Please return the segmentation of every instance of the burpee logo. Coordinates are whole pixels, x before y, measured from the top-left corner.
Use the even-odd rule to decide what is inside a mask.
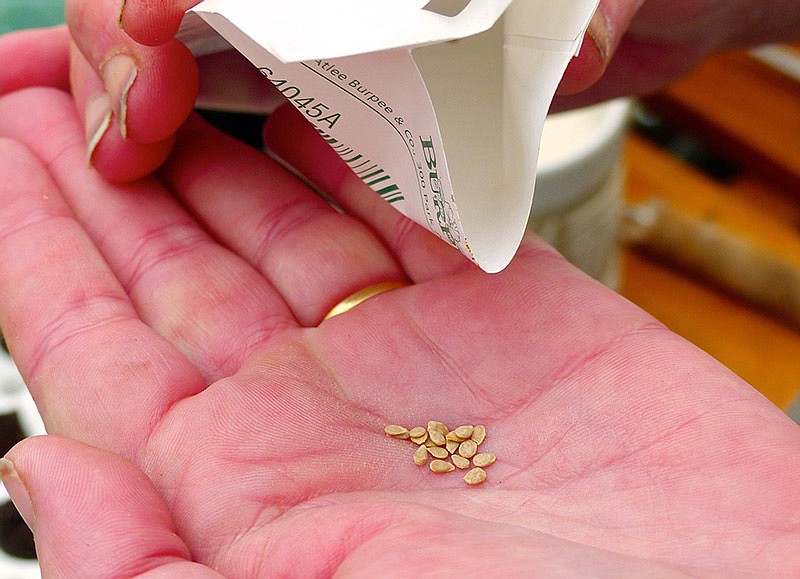
[[[454,246],[458,246],[461,240],[461,236],[457,221],[451,204],[446,200],[441,187],[441,183],[438,174],[436,154],[431,136],[428,140],[420,139],[424,160],[428,170],[428,180],[431,190],[431,195],[436,214],[438,225],[443,234],[450,243]]]

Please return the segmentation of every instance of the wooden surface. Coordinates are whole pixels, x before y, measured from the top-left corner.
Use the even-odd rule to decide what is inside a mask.
[[[673,121],[699,135],[710,146],[744,165],[755,175],[792,193],[800,194],[797,189],[800,179],[800,82],[771,69],[745,52],[731,52],[709,59],[695,72],[665,91],[646,100],[649,107],[667,116]]]
[[[696,72],[665,91],[642,102],[670,124],[690,134],[738,166],[736,176],[723,182],[711,178],[646,139],[631,133],[625,149],[628,174],[626,196],[631,204],[654,198],[666,200],[673,209],[688,216],[700,216],[727,231],[800,266],[800,82],[783,75],[740,51],[715,57],[703,64]],[[736,372],[782,408],[787,408],[800,394],[800,325],[753,305],[746,299],[705,281],[702,276],[676,266],[670,259],[656,259],[639,250],[624,249],[621,293]]]

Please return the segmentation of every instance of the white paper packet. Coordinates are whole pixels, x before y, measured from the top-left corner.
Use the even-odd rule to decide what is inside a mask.
[[[361,179],[398,210],[454,246],[488,272],[498,272],[510,262],[524,234],[532,202],[538,152],[546,113],[570,59],[575,55],[599,0],[448,0],[454,16],[434,11],[430,0],[308,0],[294,3],[283,0],[205,0],[188,12],[178,35],[197,56],[237,48],[301,111]]]

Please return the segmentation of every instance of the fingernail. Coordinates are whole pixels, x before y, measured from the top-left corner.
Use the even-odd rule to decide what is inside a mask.
[[[109,95],[106,93],[101,93],[88,101],[85,113],[85,119],[87,146],[87,164],[91,166],[94,153],[98,145],[108,130],[110,125],[113,112]]]
[[[122,0],[120,7],[117,14],[117,26],[120,28],[124,27],[123,26],[123,16],[126,6],[126,0]]]
[[[2,481],[11,500],[29,528],[33,531],[33,526],[35,519],[32,504],[28,492],[20,478],[13,462],[6,458],[0,458],[0,474]]]
[[[601,3],[594,14],[588,26],[587,33],[596,47],[603,62],[607,62],[612,51],[613,33],[613,24],[611,20],[607,15]]]
[[[113,109],[117,112],[120,129],[123,139],[127,139],[127,101],[129,92],[137,77],[138,73],[136,63],[132,57],[126,54],[117,54],[106,61],[102,67],[102,75],[106,92],[111,96]]]

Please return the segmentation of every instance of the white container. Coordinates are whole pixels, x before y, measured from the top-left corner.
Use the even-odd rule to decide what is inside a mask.
[[[549,115],[546,121],[541,146],[534,199],[528,226],[561,252],[570,262],[608,286],[617,289],[619,284],[618,223],[623,202],[624,174],[622,151],[623,138],[628,124],[630,103],[628,99],[618,99],[582,109]]]

